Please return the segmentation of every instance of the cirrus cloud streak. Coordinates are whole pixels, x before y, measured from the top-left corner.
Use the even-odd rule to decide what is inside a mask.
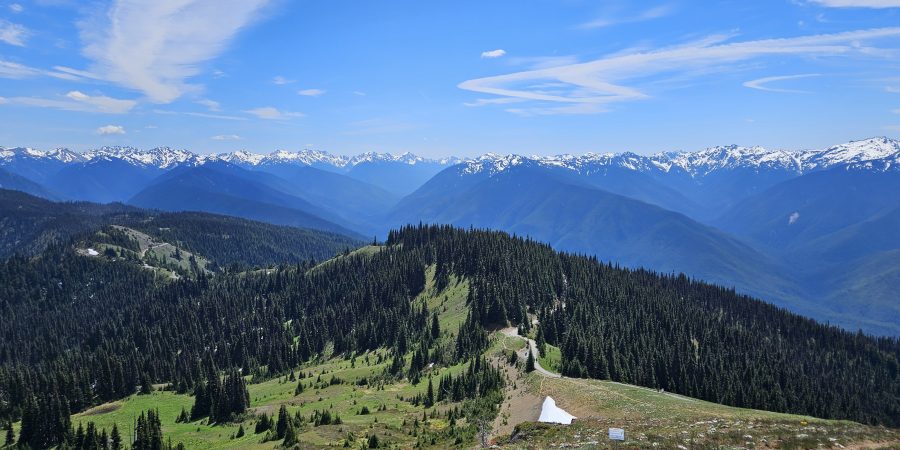
[[[891,53],[864,44],[874,41],[896,43],[900,33],[900,27],[892,27],[788,38],[768,39],[727,43],[720,36],[683,45],[629,54],[620,54],[586,62],[518,72],[469,80],[457,85],[461,89],[502,98],[513,98],[540,104],[534,107],[518,108],[511,112],[530,115],[595,113],[607,110],[609,104],[650,98],[650,94],[640,87],[646,80],[672,78],[689,78],[721,71],[732,70],[735,63],[757,60],[766,57],[863,57],[874,58]],[[562,86],[551,91],[536,87],[547,83]],[[570,105],[565,107],[551,106],[559,103]],[[584,105],[573,109],[572,104]]]
[[[819,74],[797,74],[799,75],[776,76],[766,77],[753,80],[743,83],[743,86],[753,89],[770,92],[785,93],[809,93],[809,91],[775,88],[767,86],[767,84],[776,82],[822,76]]]

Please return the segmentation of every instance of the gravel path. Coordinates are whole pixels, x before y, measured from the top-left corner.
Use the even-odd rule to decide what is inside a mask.
[[[535,371],[547,377],[554,378],[561,378],[561,375],[549,371],[542,367],[538,361],[539,353],[535,341],[525,336],[519,336],[517,327],[510,327],[500,330],[505,335],[511,337],[520,337],[526,341],[534,354],[535,362]],[[527,349],[523,349],[519,351],[519,356],[523,362],[527,359]]]

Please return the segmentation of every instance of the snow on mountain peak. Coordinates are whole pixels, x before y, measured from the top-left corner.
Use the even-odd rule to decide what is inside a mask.
[[[630,152],[620,153],[589,153],[579,156],[569,154],[527,157],[489,153],[468,161],[461,172],[465,174],[486,173],[491,175],[502,172],[510,167],[530,161],[543,166],[564,168],[586,175],[601,172],[613,167],[642,172],[659,172],[668,173],[674,170],[682,171],[692,177],[703,177],[718,171],[744,169],[757,171],[768,170],[783,170],[800,174],[810,171],[845,165],[849,168],[880,171],[900,169],[900,142],[884,137],[878,137],[834,146],[824,150],[791,151],[783,150],[769,150],[759,146],[745,147],[736,145],[716,146],[693,152],[662,152],[647,157]]]
[[[511,167],[519,165],[526,161],[531,161],[533,160],[519,155],[512,154],[506,155],[501,155],[493,153],[487,153],[472,160],[466,161],[461,173],[469,174],[473,174],[485,172],[492,176],[496,174],[504,171]]]
[[[264,159],[264,155],[257,154],[244,150],[239,150],[229,153],[214,155],[213,160],[219,160],[240,165],[240,164],[257,165]]]
[[[143,150],[132,147],[124,146],[107,146],[85,152],[82,156],[89,161],[107,159],[105,160],[115,159],[122,160],[133,164],[166,169],[197,159],[197,155],[186,150],[174,149],[167,147],[159,147],[147,150]]]
[[[51,159],[59,161],[63,163],[68,163],[82,161],[83,157],[79,154],[65,148],[58,148],[47,151],[43,151],[27,147],[20,147],[10,148],[0,147],[0,159],[7,161],[20,157],[39,159]]]
[[[808,152],[807,164],[812,168],[826,168],[846,164],[854,164],[894,157],[900,152],[900,142],[886,137],[876,137],[832,146],[820,152]]]
[[[324,151],[307,149],[297,152],[278,150],[267,155],[244,150],[215,155],[197,155],[189,151],[162,147],[146,150],[129,147],[103,147],[80,154],[63,148],[45,151],[22,147],[12,148],[0,147],[0,162],[8,162],[16,158],[49,158],[65,163],[82,162],[101,159],[117,159],[138,165],[166,169],[185,164],[202,164],[212,161],[223,161],[246,166],[273,164],[325,165],[345,170],[363,163],[391,162],[413,165],[426,163],[446,166],[465,164],[461,173],[500,173],[511,167],[528,162],[543,166],[566,169],[587,175],[608,170],[612,167],[641,172],[683,172],[692,177],[701,177],[723,170],[787,170],[798,174],[840,166],[850,169],[882,171],[900,169],[900,142],[886,137],[876,137],[837,145],[821,150],[788,151],[733,145],[711,147],[695,152],[662,152],[647,157],[630,152],[618,153],[587,153],[579,156],[566,153],[553,156],[538,156],[504,155],[488,153],[473,159],[452,157],[437,160],[424,158],[408,152],[398,155],[388,153],[368,152],[353,156],[334,155]]]

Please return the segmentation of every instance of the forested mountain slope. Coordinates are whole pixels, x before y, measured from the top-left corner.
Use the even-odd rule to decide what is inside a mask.
[[[563,372],[571,376],[589,376],[653,387],[728,404],[897,426],[900,415],[898,365],[900,344],[894,339],[877,339],[825,326],[725,289],[674,276],[613,268],[594,259],[554,252],[550,247],[497,232],[465,231],[448,227],[414,227],[392,232],[382,250],[341,257],[310,272],[305,265],[288,265],[272,272],[227,273],[164,282],[138,266],[80,255],[69,248],[54,245],[36,259],[11,258],[0,266],[0,392],[4,393],[2,416],[17,418],[30,395],[64,399],[72,411],[133,393],[142,380],[168,382],[185,391],[220,370],[241,369],[246,373],[283,373],[315,355],[346,355],[385,347],[391,359],[387,376],[414,378],[430,363],[453,364],[481,355],[488,343],[485,329],[518,324],[528,332],[532,314],[539,319],[538,340],[562,347]],[[433,267],[435,289],[443,290],[453,278],[468,280],[468,312],[449,346],[424,336],[433,334],[428,311],[412,302],[425,288],[427,267]]]
[[[86,202],[64,203],[56,203],[18,191],[0,189],[0,257],[7,257],[16,253],[26,255],[40,253],[48,244],[66,242],[71,236],[91,230],[95,230],[109,223],[111,218],[137,211],[139,209],[119,204],[100,205]]]
[[[119,204],[100,205],[86,202],[66,203],[55,203],[19,192],[0,189],[0,258],[14,254],[29,255],[39,254],[48,244],[63,245],[75,236],[85,236],[111,225],[125,226],[148,234],[162,241],[171,243],[200,254],[222,266],[249,266],[324,260],[346,249],[360,246],[361,242],[353,238],[329,232],[269,224],[232,217],[203,213],[169,213],[145,210]]]
[[[628,267],[650,267],[662,272],[686,273],[698,278],[731,286],[781,305],[792,305],[795,310],[812,315],[816,310],[816,304],[803,302],[786,268],[781,267],[778,261],[725,233],[697,222],[684,215],[650,204],[600,189],[565,170],[523,162],[491,176],[481,173],[459,175],[467,168],[460,166],[449,169],[435,177],[413,195],[403,200],[390,214],[392,223],[446,223],[461,227],[471,226],[502,230],[549,243],[554,249],[590,255]]]

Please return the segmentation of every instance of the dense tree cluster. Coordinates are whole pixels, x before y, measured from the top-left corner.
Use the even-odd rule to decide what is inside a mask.
[[[203,417],[209,417],[211,423],[221,423],[229,421],[244,413],[249,405],[249,393],[246,386],[246,381],[236,371],[232,371],[221,380],[217,375],[212,376],[207,383],[198,383],[194,390],[195,402],[191,411],[190,421],[196,420]]]
[[[65,443],[71,432],[70,412],[68,402],[57,394],[50,395],[32,396],[27,400],[23,408],[21,419],[21,427],[18,441],[18,445],[37,449],[54,447]]]
[[[136,419],[134,431],[134,440],[131,446],[132,450],[159,450],[163,448],[163,435],[161,429],[161,423],[158,411],[150,410],[145,413],[142,412],[140,416]]]
[[[412,226],[389,234],[388,245],[401,245],[404,250],[425,252],[426,262],[447,267],[452,273],[468,278],[472,284],[471,319],[485,325],[520,324],[523,332],[530,328],[530,322],[521,320],[528,311],[537,317],[543,341],[561,347],[565,375],[600,378],[658,388],[724,404],[900,426],[900,342],[892,338],[875,338],[824,325],[727,289],[692,280],[682,275],[662,275],[647,271],[622,269],[591,258],[555,252],[548,246],[496,232],[458,229],[444,226]]]
[[[479,358],[473,358],[465,371],[456,376],[448,375],[441,377],[437,389],[437,400],[457,402],[469,398],[487,397],[493,391],[501,391],[504,385],[504,381],[501,370],[487,363],[483,356]]]
[[[79,423],[77,428],[73,429],[63,401],[58,405],[52,400],[48,402],[35,401],[35,405],[30,405],[22,419],[22,428],[19,440],[15,442],[8,438],[7,445],[17,444],[18,448],[29,449],[56,448],[70,450],[121,450],[127,448],[134,450],[183,450],[184,446],[180,443],[173,446],[171,442],[164,442],[161,422],[158,411],[154,410],[143,412],[135,420],[132,431],[132,441],[127,446],[118,427],[114,424],[110,432],[105,429],[99,429],[94,422]],[[10,426],[8,436],[13,433]]]

